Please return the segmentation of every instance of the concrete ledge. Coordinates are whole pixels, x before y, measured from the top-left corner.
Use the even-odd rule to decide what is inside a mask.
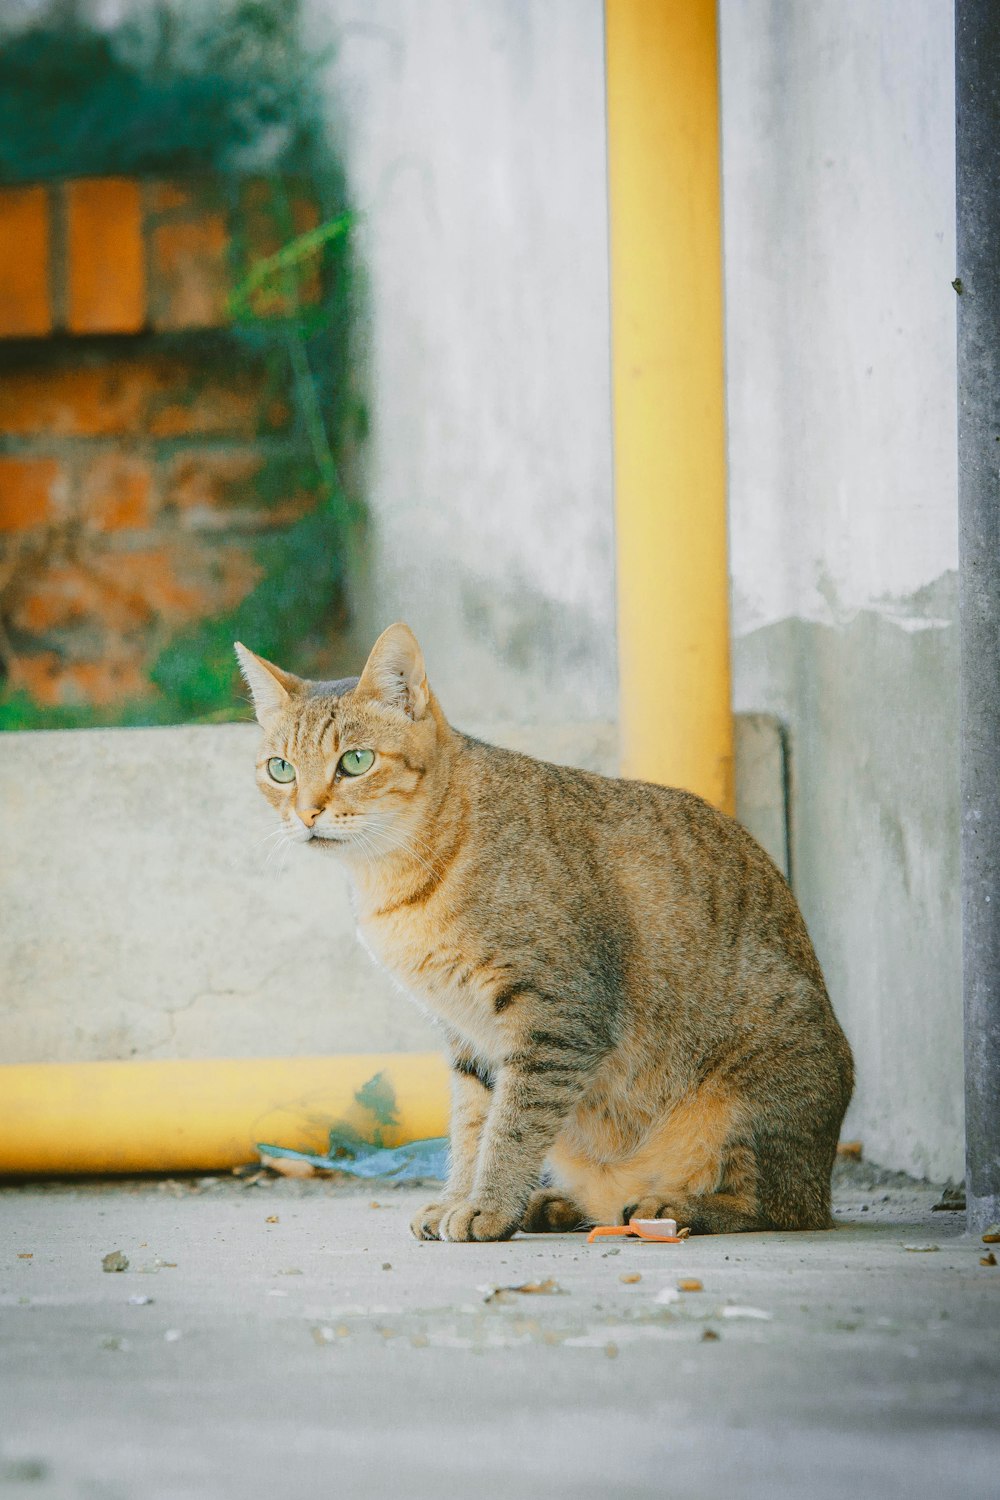
[[[255,725],[0,734],[0,972],[4,976],[0,1018],[0,1063],[80,1062],[137,1058],[238,1058],[438,1050],[440,1035],[374,965],[356,941],[346,879],[333,863],[273,851],[274,817],[256,790],[253,770],[258,732]],[[613,772],[617,751],[614,727],[607,724],[534,726],[468,725],[476,734],[546,757]]]

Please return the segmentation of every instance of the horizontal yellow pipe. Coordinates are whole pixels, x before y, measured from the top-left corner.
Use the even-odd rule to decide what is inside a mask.
[[[330,1128],[348,1126],[366,1138],[389,1146],[448,1133],[448,1067],[438,1054],[397,1054],[315,1057],[142,1061],[0,1066],[0,1175],[70,1175],[223,1169],[256,1160],[258,1141],[311,1152],[325,1152]]]

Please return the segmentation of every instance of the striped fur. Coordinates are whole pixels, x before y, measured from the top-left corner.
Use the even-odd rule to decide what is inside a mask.
[[[361,936],[374,955],[443,1026],[453,1064],[452,1169],[444,1195],[413,1220],[418,1237],[497,1241],[519,1229],[565,1229],[633,1214],[673,1216],[696,1232],[829,1227],[830,1175],[840,1125],[853,1087],[853,1063],[795,899],[768,857],[739,825],[690,793],[558,767],[481,743],[451,728],[428,686],[419,647],[406,626],[396,624],[381,636],[360,679],[331,684],[305,683],[239,648],[264,731],[257,773],[262,791],[301,841],[344,862],[352,881]],[[368,773],[352,779],[337,768],[349,749],[372,749],[376,758]],[[296,782],[277,786],[266,770],[273,755],[296,767]]]

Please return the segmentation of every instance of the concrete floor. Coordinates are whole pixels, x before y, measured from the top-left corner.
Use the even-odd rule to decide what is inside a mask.
[[[521,1237],[501,1246],[418,1244],[406,1224],[427,1191],[285,1180],[8,1186],[0,1190],[0,1494],[37,1500],[297,1500],[301,1497],[563,1496],[583,1500],[614,1494],[775,1500],[1000,1496],[1000,1268],[979,1264],[986,1247],[964,1235],[963,1215],[929,1212],[935,1190],[848,1168],[838,1188],[838,1231],[828,1234],[709,1237],[678,1246],[585,1244],[582,1236]],[[490,1287],[553,1278],[560,1290],[487,1299]],[[681,1276],[701,1279],[705,1290],[658,1300]],[[130,1257],[126,1273],[105,1274],[100,1258],[115,1249]]]

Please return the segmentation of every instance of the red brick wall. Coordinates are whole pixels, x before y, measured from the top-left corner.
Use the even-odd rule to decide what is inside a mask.
[[[0,191],[0,642],[9,687],[25,689],[40,705],[107,704],[151,692],[145,671],[177,627],[233,607],[257,582],[251,542],[264,529],[288,524],[312,503],[292,483],[303,456],[288,398],[270,388],[265,368],[217,332],[226,322],[234,233],[259,257],[280,244],[267,183],[246,183],[235,201],[224,201],[211,184],[151,182],[109,177]],[[295,229],[311,227],[319,219],[314,205],[301,194],[292,206]],[[302,289],[309,300],[320,295],[315,277]]]

